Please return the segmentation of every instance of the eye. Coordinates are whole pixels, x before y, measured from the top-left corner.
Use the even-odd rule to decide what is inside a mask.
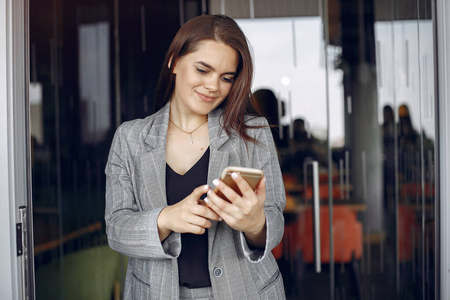
[[[206,74],[207,72],[207,70],[197,67],[196,66],[196,71],[202,74]]]
[[[223,77],[223,81],[227,82],[228,83],[233,83],[234,81],[234,77]]]

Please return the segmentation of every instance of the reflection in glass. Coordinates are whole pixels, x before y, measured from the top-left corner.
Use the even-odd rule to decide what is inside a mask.
[[[126,267],[126,258],[111,250],[107,244],[104,223],[105,164],[114,131],[120,122],[150,115],[153,109],[153,95],[162,61],[169,44],[180,25],[180,20],[200,14],[206,8],[205,1],[185,1],[184,5],[179,1],[160,1],[157,6],[153,1],[145,0],[134,2],[102,0],[87,1],[31,0],[29,4],[30,73],[31,117],[33,140],[32,190],[34,238],[35,248],[34,259],[36,274],[36,298],[48,300],[55,299],[120,299]]]
[[[285,113],[282,123],[286,126],[290,124],[292,115],[292,121],[298,118],[303,119],[309,124],[309,128],[318,138],[325,139],[327,130],[326,109],[325,79],[326,75],[324,61],[322,27],[320,17],[303,17],[301,18],[273,18],[249,20],[239,18],[237,21],[249,39],[254,52],[255,70],[255,77],[253,85],[254,90],[270,87],[274,92],[278,99],[284,102],[287,107],[290,98],[292,103],[291,111]],[[330,86],[330,103],[335,111],[343,112],[342,87],[342,72],[338,69],[332,69],[329,74]],[[343,145],[343,134],[344,126],[342,118],[337,115],[331,118],[332,126],[336,129],[331,137],[332,143],[338,145]],[[335,47],[329,53],[329,59],[332,65],[339,55],[339,48]],[[290,80],[286,85],[286,78]]]
[[[81,105],[81,134],[83,143],[95,145],[105,139],[106,135],[111,127],[110,83],[109,48],[109,25],[106,21],[92,24],[81,24],[79,27],[79,74]]]
[[[33,206],[37,299],[63,299],[71,295],[79,299],[120,297],[122,275],[126,268],[125,260],[106,246],[103,223],[104,199],[104,166],[116,121],[144,117],[152,112],[153,91],[167,46],[182,20],[195,15],[194,6],[215,13],[223,12],[242,19],[237,20],[250,40],[256,65],[253,91],[256,99],[271,98],[276,104],[265,112],[275,113],[271,122],[281,161],[287,194],[285,238],[274,252],[282,271],[288,299],[432,299],[434,294],[435,266],[435,155],[434,72],[433,39],[430,1],[365,1],[327,1],[329,11],[327,23],[320,18],[319,8],[326,1],[185,1],[184,14],[180,14],[179,1],[162,1],[157,4],[146,0],[135,2],[96,0],[91,3],[86,1],[32,0],[30,4],[30,44],[31,62],[30,109],[33,140]],[[312,160],[319,163],[319,180],[322,272],[317,274],[313,267],[312,219],[313,177],[308,168]],[[325,44],[323,24],[329,24],[330,44]]]
[[[31,129],[31,133],[33,141],[33,145],[36,144],[42,145],[44,143],[43,120],[43,96],[42,85],[38,82],[31,82],[29,86],[29,97],[30,109]]]
[[[339,13],[331,11],[329,22],[341,22],[340,30],[333,31],[332,45],[326,45],[329,70],[324,69],[325,56],[320,17],[259,18],[238,20],[253,46],[256,65],[254,91],[271,90],[281,105],[279,137],[288,140],[278,144],[287,193],[286,232],[282,246],[284,253],[279,260],[287,288],[287,294],[294,299],[301,296],[327,300],[330,296],[326,287],[330,286],[334,298],[364,299],[374,297],[413,299],[418,295],[426,295],[426,299],[433,294],[434,234],[433,208],[434,196],[434,88],[434,68],[430,62],[433,56],[433,35],[430,20],[418,20],[412,16],[417,6],[412,4],[403,10],[398,20],[393,20],[390,11],[395,5],[376,3],[373,12],[369,3],[342,1],[339,6],[329,2],[329,9],[340,9]],[[352,242],[360,240],[361,252],[351,260],[342,262],[339,257],[339,247],[334,250],[335,276],[330,274],[331,268],[323,268],[323,275],[316,274],[310,269],[312,248],[311,223],[307,217],[311,213],[312,177],[304,168],[312,160],[318,160],[321,166],[320,185],[320,197],[324,206],[330,198],[334,204],[333,213],[322,214],[321,221],[333,220],[331,227],[337,235],[327,236],[322,244],[339,244],[342,237],[350,236],[350,231],[334,223],[340,218],[336,213],[342,207],[350,208],[361,228],[361,234],[353,234]],[[325,100],[325,80],[328,79],[329,101]],[[255,6],[259,14],[270,6]],[[358,266],[359,273],[354,271],[349,265]],[[332,153],[330,162],[327,157],[328,148]],[[310,236],[309,242],[301,239]],[[362,16],[363,8],[369,10]],[[328,106],[330,116],[325,115]],[[359,278],[355,282],[348,278]]]
[[[89,7],[70,2],[36,0],[30,2],[30,40],[32,59],[30,94],[30,119],[33,139],[32,173],[34,244],[34,259],[36,274],[36,299],[100,299],[111,296],[115,282],[120,282],[120,257],[107,246],[103,227],[104,199],[104,180],[103,171],[112,128],[111,119],[112,114],[110,55],[110,32],[108,19],[108,6],[96,3]]]
[[[430,82],[434,82],[434,70],[428,60],[433,57],[433,37],[431,20],[407,20],[388,22],[380,21],[375,24],[377,41],[379,109],[383,118],[380,122],[383,128],[384,154],[384,177],[386,226],[388,234],[386,248],[396,252],[396,277],[399,296],[406,299],[413,299],[417,295],[426,299],[432,299],[434,294],[435,263],[434,192],[434,143],[435,133],[434,104],[434,88],[430,88]]]

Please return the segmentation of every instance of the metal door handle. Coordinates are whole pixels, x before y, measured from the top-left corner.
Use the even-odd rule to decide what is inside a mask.
[[[27,207],[22,205],[19,209],[19,217],[20,223],[16,223],[17,237],[17,256],[20,257],[21,275],[22,295],[21,299],[28,300],[30,297],[30,277],[29,262],[28,241],[28,228]]]
[[[307,190],[308,188],[308,178],[307,180],[308,172],[308,166],[311,162],[311,158],[307,157],[303,165],[303,178],[304,186],[303,190],[304,198],[304,202],[305,206],[307,204],[308,196]]]
[[[344,161],[345,160],[341,159],[339,161],[339,170],[340,188],[340,199],[343,200],[344,200],[345,197],[344,192],[345,185],[344,182]]]
[[[319,168],[318,161],[312,161],[313,175],[312,185],[313,193],[313,221],[314,225],[313,230],[314,230],[313,234],[314,238],[314,247],[315,267],[316,273],[321,273],[321,256],[320,233],[320,207],[319,202],[320,198],[319,191]]]
[[[350,173],[349,169],[350,161],[350,154],[348,150],[346,150],[345,153],[345,162],[344,160],[345,166],[345,179],[346,191],[346,195],[345,199],[348,200],[350,199]]]

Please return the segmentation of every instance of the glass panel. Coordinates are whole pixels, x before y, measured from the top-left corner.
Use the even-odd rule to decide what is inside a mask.
[[[397,50],[393,42],[395,37],[394,30],[393,14],[378,8],[377,12],[375,26],[375,40],[377,67],[378,122],[381,129],[382,151],[381,159],[382,163],[383,173],[382,189],[383,193],[383,230],[384,236],[380,245],[383,248],[381,253],[383,261],[380,265],[383,269],[382,276],[384,273],[387,279],[384,283],[387,288],[385,290],[390,292],[392,297],[399,294],[397,294],[399,284],[398,243],[398,227],[397,229],[398,210],[397,175],[398,161],[397,157],[398,149],[398,120],[397,105],[395,91],[395,86],[397,78],[395,74],[398,67],[394,57]]]
[[[115,270],[119,270],[120,256],[110,250],[106,243],[103,220],[104,206],[104,177],[103,172],[108,138],[114,128],[112,110],[110,76],[111,62],[110,58],[111,12],[106,2],[86,6],[56,1],[30,1],[30,45],[31,63],[30,106],[33,141],[33,206],[36,282],[36,299],[63,299],[73,297],[88,299],[90,295],[100,298],[111,295],[113,283],[118,280]],[[108,290],[96,288],[96,286],[112,287]],[[106,272],[104,276],[98,271]]]
[[[280,246],[274,250],[284,277],[288,297],[294,299],[327,299],[330,294],[330,255],[328,212],[327,206],[328,198],[328,158],[327,154],[328,132],[326,70],[322,21],[316,10],[316,15],[307,17],[236,19],[253,47],[256,72],[253,87],[254,96],[259,110],[274,125],[273,134],[280,154],[281,164],[287,191],[287,197],[285,238]],[[318,186],[320,203],[324,204],[320,210],[318,223],[321,227],[320,241],[322,246],[317,250],[321,255],[321,272],[317,273],[315,267],[315,250],[313,244],[313,187],[316,182]],[[330,79],[335,103],[339,108],[341,89],[337,83],[343,80],[339,71],[331,73]],[[311,166],[314,161],[318,162],[319,171],[314,177]],[[341,128],[341,136],[343,129],[343,123],[339,124],[339,120],[333,119],[333,125]],[[339,55],[337,49],[330,55]],[[334,141],[339,137],[333,136]]]
[[[395,91],[397,99],[398,121],[398,189],[399,197],[398,201],[397,222],[398,230],[397,237],[399,268],[399,294],[407,297],[409,293],[415,294],[414,288],[418,289],[420,285],[416,280],[421,268],[419,264],[421,255],[420,246],[421,241],[420,210],[420,182],[422,182],[420,144],[420,94],[418,44],[417,20],[398,20],[394,21],[395,48],[400,49],[394,55],[402,62],[397,67],[399,75],[396,80]]]
[[[403,1],[402,5],[391,3],[393,14],[390,21],[379,20],[376,25],[377,57],[379,62],[378,75],[379,112],[384,116],[380,120],[383,130],[384,152],[384,192],[386,240],[386,261],[395,261],[397,296],[402,299],[435,299],[435,280],[437,273],[435,266],[434,179],[434,166],[435,162],[434,151],[435,128],[434,107],[434,67],[428,60],[433,58],[433,34],[431,16],[431,1]],[[387,264],[388,270],[393,270],[393,264]]]
[[[297,5],[303,5],[303,1],[284,1],[275,7],[262,1],[254,4],[254,19],[238,19],[254,48],[256,65],[254,88],[256,99],[275,98],[281,112],[267,117],[275,124],[274,136],[279,148],[288,196],[286,212],[286,231],[282,246],[275,250],[285,281],[288,298],[343,299],[409,299],[433,297],[436,272],[435,266],[434,183],[434,137],[435,129],[434,106],[434,72],[432,47],[434,43],[431,24],[431,4],[427,1],[327,1],[329,38],[325,55],[320,14],[305,13],[309,18],[291,15]],[[312,178],[308,166],[312,159],[320,161],[321,224],[326,219],[327,225],[321,227],[321,235],[326,235],[331,219],[333,235],[322,239],[322,247],[328,245],[328,260],[322,257],[322,274],[315,274],[313,266],[313,247],[311,201]],[[405,123],[414,129],[407,135]],[[309,23],[307,34],[300,26]],[[333,204],[332,214],[327,210],[329,202]],[[228,0],[225,9],[223,4],[220,12],[227,12]],[[320,67],[313,65],[320,56]],[[314,43],[319,37],[321,45]],[[305,143],[296,141],[301,137]],[[275,112],[274,108],[265,111]]]
[[[421,274],[419,274],[423,299],[435,299],[436,293],[436,281],[439,270],[436,264],[436,259],[438,252],[436,249],[436,235],[435,210],[436,206],[435,191],[435,152],[436,126],[435,109],[434,105],[435,101],[434,55],[433,30],[433,23],[431,15],[431,1],[427,0],[418,0],[418,6],[419,10],[418,17],[418,35],[419,45],[418,53],[420,85],[420,108],[421,128],[420,132],[421,144],[421,182],[420,193],[421,197],[420,206],[420,214],[419,218],[421,226],[421,247],[420,268]]]
[[[104,0],[86,1],[30,0],[30,106],[33,141],[33,189],[36,290],[37,299],[63,299],[73,297],[79,299],[120,297],[127,260],[107,247],[104,229],[104,166],[114,130],[123,121],[149,115],[153,112],[153,95],[162,61],[168,46],[181,23],[207,9],[212,13],[225,13],[236,18],[253,46],[256,69],[253,91],[261,111],[273,125],[274,138],[278,147],[287,193],[285,238],[273,252],[282,272],[288,299],[430,299],[434,297],[436,244],[435,225],[435,89],[431,0],[335,1],[284,0],[280,1],[184,1],[180,9],[180,1],[141,0],[132,2]],[[313,186],[318,183],[320,236],[321,272],[317,274],[314,263]],[[311,172],[314,160],[319,164],[317,177]]]
[[[335,105],[330,97],[330,120],[336,119],[345,125],[342,131],[338,126],[330,126],[330,135],[338,135],[336,142],[330,144],[333,160],[332,169],[336,179],[332,181],[333,190],[340,191],[333,193],[333,238],[336,275],[334,299],[375,299],[385,297],[392,300],[396,292],[385,273],[384,266],[383,196],[382,181],[383,166],[380,159],[382,152],[381,130],[378,121],[377,74],[375,39],[375,10],[373,1],[340,1],[340,5],[330,6],[334,11],[330,13],[330,42],[340,49],[340,55],[334,59],[336,69],[342,72],[342,80],[339,84],[341,88],[339,101],[342,108]],[[331,31],[334,26],[340,26],[340,31]]]
[[[121,122],[150,114],[153,110],[153,95],[162,60],[169,44],[180,25],[179,1],[158,2],[141,0],[130,3],[124,1],[98,0],[92,1],[30,0],[30,123],[32,127],[33,149],[32,181],[36,282],[36,299],[112,299],[120,299],[127,259],[110,249],[106,240],[104,218],[105,164],[114,131]],[[195,8],[202,9],[201,4],[194,7],[188,3],[184,10],[186,19],[192,17]]]

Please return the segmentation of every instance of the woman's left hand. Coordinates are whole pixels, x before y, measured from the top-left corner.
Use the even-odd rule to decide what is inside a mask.
[[[251,188],[244,178],[238,173],[233,173],[232,177],[241,191],[242,197],[219,179],[215,179],[213,183],[223,194],[228,199],[223,199],[216,194],[213,190],[209,190],[207,198],[205,200],[210,208],[216,212],[229,226],[236,230],[241,231],[245,234],[247,240],[252,246],[261,248],[265,246],[266,232],[266,219],[264,211],[264,204],[266,196],[265,189],[265,177],[262,178],[255,191]]]

